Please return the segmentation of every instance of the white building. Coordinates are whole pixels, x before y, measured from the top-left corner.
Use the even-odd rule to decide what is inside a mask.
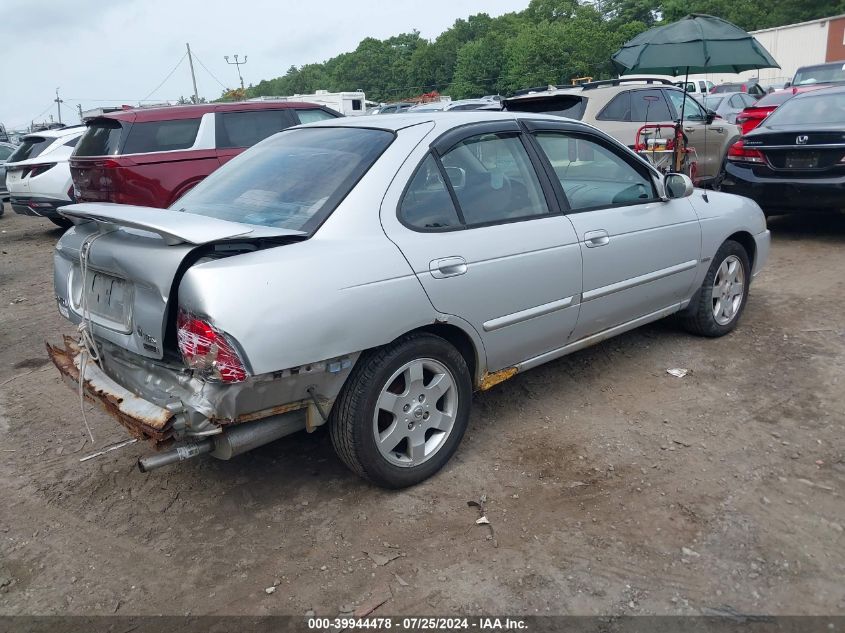
[[[845,14],[815,20],[750,32],[779,64],[782,68],[763,69],[744,72],[740,74],[715,73],[704,75],[690,75],[696,78],[708,79],[716,84],[743,79],[758,78],[762,85],[782,84],[791,81],[797,69],[803,66],[839,61],[845,62]]]

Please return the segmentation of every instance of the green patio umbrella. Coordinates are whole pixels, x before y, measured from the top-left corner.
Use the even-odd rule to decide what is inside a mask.
[[[691,14],[676,22],[656,27],[642,33],[623,45],[621,49],[611,56],[611,62],[620,74],[643,73],[677,76],[693,73],[720,72],[738,73],[743,71],[764,68],[781,68],[760,43],[746,31],[727,21],[717,17],[701,14]]]
[[[632,73],[664,74],[674,76],[685,74],[687,80],[690,73],[724,72],[738,73],[744,71],[763,68],[780,68],[776,61],[756,39],[739,27],[721,18],[703,14],[690,14],[679,21],[650,29],[633,38],[611,57],[612,64],[621,75]],[[680,122],[684,120],[686,98],[683,99]],[[680,162],[679,154],[674,161],[676,170]]]
[[[724,72],[738,73],[747,70],[780,67],[764,47],[750,34],[737,26],[718,17],[700,14],[691,14],[676,22],[653,28],[640,34],[625,44],[611,58],[614,66],[621,75],[636,72],[678,76],[683,73]]]

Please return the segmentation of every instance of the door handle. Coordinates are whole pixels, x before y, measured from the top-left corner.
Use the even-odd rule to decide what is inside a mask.
[[[458,256],[452,256],[431,261],[429,270],[433,277],[439,279],[462,275],[467,272],[467,264],[465,258]]]
[[[722,127],[711,127],[711,130],[718,133],[722,133],[724,132],[724,128]]]
[[[610,239],[607,231],[601,230],[591,231],[585,233],[584,238],[584,244],[589,248],[603,246],[609,243]]]

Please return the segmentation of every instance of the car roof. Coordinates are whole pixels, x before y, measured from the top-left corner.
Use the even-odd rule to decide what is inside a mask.
[[[86,127],[81,125],[76,125],[63,128],[47,130],[29,133],[23,136],[22,140],[32,137],[48,138],[57,139],[77,133],[83,133],[86,129]]]
[[[307,127],[355,127],[380,129],[394,132],[417,125],[428,123],[434,123],[442,131],[468,124],[495,121],[513,121],[522,119],[533,120],[547,120],[559,122],[564,121],[588,128],[596,129],[584,122],[553,115],[533,113],[475,110],[462,111],[430,112],[406,112],[390,116],[368,115],[325,120],[309,124]]]
[[[107,113],[97,118],[103,118],[134,122],[140,122],[196,118],[208,113],[217,112],[259,110],[321,108],[319,104],[304,102],[276,101],[242,101],[219,103],[145,107]]]
[[[529,100],[547,96],[568,95],[582,96],[588,98],[595,95],[609,95],[614,96],[621,92],[636,89],[652,89],[659,88],[684,91],[673,82],[651,79],[649,84],[645,79],[628,79],[622,78],[618,80],[610,80],[606,82],[596,82],[575,86],[552,86],[527,89],[503,100],[505,103],[524,99]]]

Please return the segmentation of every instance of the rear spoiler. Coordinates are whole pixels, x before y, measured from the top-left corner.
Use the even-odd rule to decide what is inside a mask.
[[[305,232],[288,229],[256,226],[188,213],[155,208],[108,203],[86,203],[60,207],[59,213],[77,225],[92,221],[97,223],[100,232],[109,232],[122,227],[137,229],[157,234],[169,245],[184,243],[198,245],[238,237],[267,237],[306,236]]]

